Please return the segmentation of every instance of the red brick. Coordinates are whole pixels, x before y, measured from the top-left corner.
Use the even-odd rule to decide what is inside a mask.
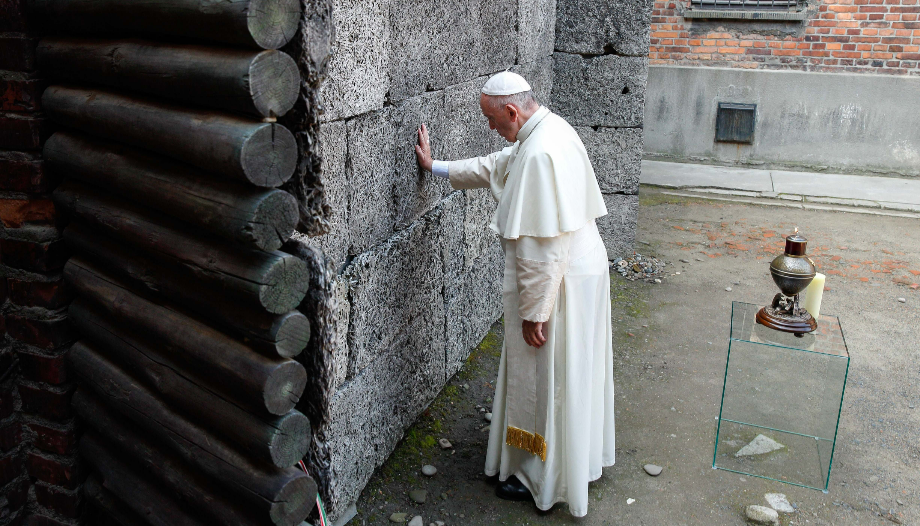
[[[30,193],[44,193],[49,191],[56,185],[56,179],[45,173],[42,161],[25,159],[0,159],[0,174],[4,174],[0,179],[0,189]]]
[[[22,424],[18,421],[12,421],[0,427],[0,451],[6,452],[20,445],[22,438]]]
[[[33,445],[37,448],[53,453],[64,455],[71,454],[76,450],[77,444],[77,432],[72,425],[60,429],[37,423],[31,423],[27,425],[34,435]]]
[[[35,353],[20,350],[18,353],[20,369],[23,378],[33,381],[40,382],[44,382],[54,385],[59,385],[67,381],[67,376],[65,360],[65,353],[61,353],[56,356],[46,356]]]
[[[22,402],[22,408],[23,412],[37,415],[54,420],[62,420],[70,417],[72,413],[71,400],[73,392],[73,388],[54,388],[42,386],[36,386],[25,384],[19,384],[19,391]]]
[[[41,85],[40,81],[34,79],[22,80],[15,79],[5,80],[0,79],[0,110],[5,111],[37,111],[40,107],[40,101]]]
[[[31,116],[20,116],[13,114],[0,117],[0,149],[7,150],[39,150],[45,137],[45,131],[44,119]]]
[[[54,225],[56,216],[55,207],[50,199],[0,199],[0,224],[7,228],[20,228],[27,225],[49,226]]]
[[[46,282],[32,281],[8,278],[9,297],[12,302],[20,306],[37,307],[43,307],[49,309],[57,309],[69,303],[72,299],[72,295],[62,278],[52,281]]]
[[[40,272],[46,272],[61,269],[66,262],[68,252],[62,239],[43,243],[9,239],[2,239],[0,243],[0,263],[15,268]]]
[[[83,501],[79,490],[67,490],[62,488],[51,486],[43,482],[39,482],[34,486],[37,503],[45,508],[53,511],[62,516],[72,518],[79,517],[82,511]]]
[[[9,453],[5,456],[0,458],[0,486],[4,485],[13,480],[23,475],[22,456],[18,451]]]
[[[0,36],[0,70],[15,71],[29,71],[35,68],[34,56],[35,52],[35,40],[30,38],[19,36]]]
[[[76,333],[70,321],[65,317],[60,317],[48,320],[35,320],[19,314],[6,314],[7,333],[18,340],[31,345],[45,349],[57,349],[76,340]]]
[[[73,460],[69,459],[62,459],[41,455],[35,452],[31,452],[27,456],[26,464],[29,475],[39,480],[55,486],[59,486],[70,489],[76,488],[82,480],[82,470],[79,464]]]

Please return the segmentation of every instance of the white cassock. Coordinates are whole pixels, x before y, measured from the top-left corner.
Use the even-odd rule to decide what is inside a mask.
[[[614,399],[609,271],[606,251],[594,221],[607,213],[590,161],[577,132],[563,119],[542,106],[523,126],[514,145],[487,156],[446,163],[438,160],[435,171],[447,169],[451,185],[456,189],[490,188],[498,204],[490,227],[500,236],[505,255],[503,294],[505,337],[499,368],[485,468],[486,476],[498,475],[502,482],[514,474],[531,492],[539,509],[547,510],[559,502],[567,502],[572,516],[586,516],[588,504],[588,483],[601,477],[603,467],[615,464]],[[526,344],[522,336],[522,319],[544,323],[545,344],[539,350]]]

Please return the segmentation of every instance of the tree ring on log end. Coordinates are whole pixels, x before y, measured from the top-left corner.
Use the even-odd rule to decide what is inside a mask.
[[[270,507],[269,515],[273,523],[279,525],[293,525],[298,524],[305,519],[316,504],[317,487],[313,479],[306,475],[288,480],[278,492]]]
[[[300,93],[300,73],[295,61],[288,54],[275,50],[268,50],[260,53],[251,61],[249,68],[249,88],[255,108],[262,115],[266,117],[279,117],[287,113],[294,105]]]
[[[280,125],[266,123],[258,128],[252,135],[246,138],[240,153],[240,163],[247,180],[258,186],[265,187],[277,187],[284,183],[293,175],[297,162],[297,148],[294,136],[288,129]]]
[[[274,346],[279,356],[291,358],[300,354],[307,345],[309,341],[311,333],[311,329],[309,321],[303,314],[298,311],[293,311],[279,319],[273,327],[272,332],[275,337]]]
[[[273,435],[269,447],[273,463],[278,467],[284,468],[293,466],[307,454],[311,440],[311,428],[308,418],[298,411],[291,411],[274,423],[278,431]]]
[[[262,277],[264,281],[259,288],[259,294],[260,304],[270,312],[274,314],[283,314],[297,307],[305,296],[309,285],[309,270],[304,262],[294,256],[286,254],[275,261]]]
[[[306,386],[306,369],[299,363],[292,360],[286,360],[277,365],[265,382],[263,397],[265,407],[271,414],[278,415],[286,414],[294,408]]]
[[[247,233],[257,247],[263,250],[269,251],[278,249],[293,233],[299,220],[299,211],[296,200],[291,194],[281,190],[272,190],[263,196],[258,203],[253,215],[253,220],[246,225],[247,229],[251,229]]]
[[[250,33],[255,43],[264,49],[277,49],[288,43],[294,36],[297,31],[302,12],[300,0],[250,0],[247,15],[247,25]]]

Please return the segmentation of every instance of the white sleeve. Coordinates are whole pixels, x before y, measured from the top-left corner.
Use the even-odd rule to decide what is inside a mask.
[[[432,174],[435,176],[447,179],[449,179],[449,167],[450,163],[447,161],[433,160],[432,165]]]
[[[519,298],[519,313],[522,319],[534,322],[544,322],[548,320],[556,299],[562,278],[566,272],[571,238],[570,232],[554,237],[536,237],[522,236],[518,238],[516,252],[516,267]]]
[[[506,152],[503,150],[486,156],[449,162],[449,179],[452,187],[457,190],[462,189],[489,188],[491,182],[490,177],[500,156],[504,155],[507,156]]]

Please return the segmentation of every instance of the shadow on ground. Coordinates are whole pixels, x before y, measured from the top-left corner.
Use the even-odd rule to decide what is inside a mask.
[[[441,520],[447,525],[585,524],[590,525],[744,525],[743,508],[751,504],[765,505],[764,493],[784,492],[799,511],[781,515],[782,525],[863,525],[918,524],[920,516],[920,292],[920,223],[911,219],[789,209],[681,198],[642,188],[637,252],[668,260],[662,284],[627,281],[614,273],[611,277],[614,330],[617,437],[617,464],[591,485],[589,516],[574,520],[561,504],[548,514],[537,514],[533,504],[498,501],[482,473],[488,424],[476,406],[490,408],[504,328],[498,322],[457,375],[410,430],[386,463],[376,472],[357,504],[358,514],[350,525],[389,525],[392,513],[406,513],[406,521],[419,514],[426,526]],[[810,240],[809,251],[828,280],[822,312],[840,316],[852,357],[829,493],[712,469],[715,422],[721,397],[732,300],[766,304],[776,292],[766,266],[782,249],[782,238],[797,225]],[[660,477],[649,477],[641,467],[648,462],[665,467]],[[425,503],[417,503],[408,496],[412,490],[426,490]],[[423,465],[432,464],[439,470],[432,478],[420,473]],[[454,447],[442,450],[436,441],[446,437]]]

